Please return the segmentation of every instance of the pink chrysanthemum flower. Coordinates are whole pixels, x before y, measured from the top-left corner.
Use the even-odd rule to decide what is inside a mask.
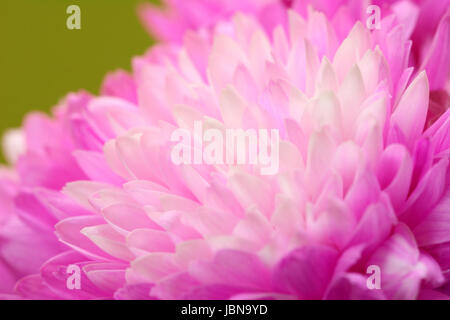
[[[204,33],[187,32],[182,46],[168,44],[155,47],[146,56],[135,59],[133,77],[117,73],[106,80],[102,97],[95,98],[83,93],[69,96],[51,119],[34,115],[25,124],[26,153],[17,159],[15,172],[2,172],[0,205],[7,213],[0,221],[1,252],[0,271],[9,277],[6,289],[18,277],[38,271],[36,264],[50,257],[40,268],[40,273],[24,277],[15,286],[15,294],[25,298],[210,299],[246,298],[317,299],[384,299],[446,298],[449,293],[448,281],[450,230],[446,225],[449,217],[449,187],[450,113],[437,101],[439,114],[426,122],[430,104],[430,86],[441,74],[441,70],[414,70],[408,66],[410,47],[408,30],[387,17],[381,30],[370,32],[358,21],[343,41],[325,15],[310,9],[306,21],[293,11],[270,32],[253,17],[238,13]],[[229,128],[276,128],[280,133],[278,174],[264,177],[254,165],[176,165],[171,159],[171,135],[178,127],[193,132],[196,122],[221,132]],[[66,269],[72,264],[82,268],[81,290],[68,290]],[[366,269],[377,265],[381,271],[381,290],[368,290]],[[447,45],[432,49],[432,66],[449,54]],[[448,17],[435,37],[448,42]]]

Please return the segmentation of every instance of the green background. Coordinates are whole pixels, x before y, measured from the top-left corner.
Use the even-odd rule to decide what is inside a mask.
[[[0,7],[0,101],[1,105],[0,134],[7,128],[20,126],[24,116],[28,111],[35,110],[49,111],[57,102],[69,92],[84,89],[96,94],[106,73],[120,68],[129,70],[132,57],[143,53],[152,44],[152,40],[140,23],[137,16],[137,5],[145,0],[2,0]],[[68,30],[65,22],[69,16],[66,12],[67,6],[77,4],[81,10],[81,30]]]

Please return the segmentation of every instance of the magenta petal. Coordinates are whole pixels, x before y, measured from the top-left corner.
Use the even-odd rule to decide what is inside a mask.
[[[408,193],[412,176],[413,164],[409,151],[404,146],[396,144],[392,144],[385,149],[378,165],[377,175],[382,190],[388,194],[394,208],[397,209],[403,205]]]
[[[73,251],[68,251],[54,257],[46,262],[41,269],[41,275],[42,279],[49,287],[54,292],[61,298],[68,299],[90,299],[108,296],[108,292],[102,290],[91,281],[83,270],[83,266],[87,263],[85,257],[78,253]],[[80,269],[80,289],[69,289],[67,286],[67,281],[70,275],[67,271],[70,265],[77,265]]]
[[[424,61],[421,69],[425,69],[430,80],[430,90],[437,90],[444,89],[450,73],[450,9],[448,9],[446,14],[442,18],[440,22],[428,53]]]
[[[100,216],[77,216],[79,217],[68,218],[61,221],[55,225],[55,232],[60,241],[66,244],[82,254],[97,260],[114,260],[113,257],[103,251],[81,232],[82,229],[91,226],[96,226],[105,222]]]
[[[449,160],[444,158],[431,168],[419,183],[415,190],[410,195],[400,216],[400,220],[406,222],[412,229],[425,218],[432,211],[430,211],[441,197],[446,187],[446,177]]]
[[[372,249],[386,239],[389,235],[393,226],[397,223],[397,218],[393,210],[390,206],[389,200],[384,193],[382,196],[383,201],[369,206],[361,218],[348,245],[349,246],[360,244],[364,245],[366,250],[370,250]]]
[[[450,300],[450,296],[444,293],[442,293],[436,290],[426,289],[422,289],[418,297],[418,300]]]
[[[447,271],[450,270],[450,242],[446,242],[441,244],[440,244],[429,247],[426,247],[427,250],[432,256],[439,264],[442,270],[444,270],[444,276],[445,276],[447,280],[450,280],[450,273]],[[448,294],[450,295],[450,288],[449,286]],[[447,281],[447,286],[449,282]]]
[[[234,250],[221,250],[216,254],[212,263],[202,262],[191,265],[188,272],[195,278],[202,281],[203,283],[218,284],[254,289],[264,290],[270,288],[270,274],[268,269],[255,254]]]
[[[200,286],[202,284],[187,273],[180,273],[166,278],[158,282],[151,290],[150,294],[160,299],[167,300],[176,300],[181,299],[185,296],[189,294],[194,289]]]
[[[321,299],[331,278],[338,256],[338,252],[334,249],[330,247],[317,245],[309,245],[293,251],[283,258],[277,266],[274,271],[273,277],[277,287],[287,293],[292,293],[296,295],[301,299]]]
[[[240,294],[246,290],[239,287],[235,287],[227,285],[204,285],[194,289],[182,297],[183,300],[224,300],[229,299],[233,296]]]
[[[123,180],[112,171],[108,166],[103,154],[97,152],[89,151],[76,151],[74,154],[75,159],[80,167],[88,177],[92,180],[108,183],[115,185],[119,185],[123,183]]]
[[[424,71],[417,76],[406,90],[393,113],[392,118],[393,125],[397,125],[405,136],[407,141],[406,142],[411,151],[415,141],[422,132],[424,127],[427,113],[429,98],[429,86],[427,77]]]
[[[415,241],[414,236],[405,224],[399,224],[396,229],[395,233],[381,246],[376,251],[368,263],[368,265],[375,265],[379,267],[381,272],[381,287],[388,299],[416,299],[419,293],[422,284],[435,288],[441,285],[444,281],[440,268],[436,261],[426,254],[420,251]]]
[[[1,242],[0,251],[1,257],[18,276],[32,274],[39,272],[39,268],[45,261],[61,251],[62,245],[56,241],[54,234],[31,228],[25,224],[16,217],[14,217],[0,231]],[[41,248],[38,250],[35,248]]]
[[[47,284],[43,280],[40,275],[31,275],[21,279],[16,285],[15,290],[21,296],[26,299],[43,300],[60,300],[61,298],[57,293],[53,292]]]
[[[450,242],[450,190],[447,190],[446,193],[432,211],[414,230],[419,245],[423,246],[427,246],[444,243],[446,242]]]
[[[134,80],[131,75],[124,71],[118,71],[114,72],[105,77],[101,90],[102,94],[109,96],[113,96],[121,98],[133,103],[137,104],[137,96],[136,85]]]
[[[118,300],[148,300],[155,299],[150,296],[150,291],[154,284],[150,284],[144,283],[142,284],[131,284],[124,286],[124,287],[117,290],[114,295],[114,298]]]
[[[381,300],[385,299],[385,298],[381,290],[372,290],[368,289],[367,284],[367,277],[360,274],[352,273],[346,273],[332,282],[330,286],[331,286],[326,295],[324,299],[331,300]]]
[[[2,280],[0,283],[0,295],[3,293],[11,293],[17,280],[17,277],[13,271],[5,262],[0,259],[0,277]]]

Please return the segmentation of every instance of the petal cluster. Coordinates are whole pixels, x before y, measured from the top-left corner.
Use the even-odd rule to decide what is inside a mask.
[[[100,98],[83,92],[69,95],[50,117],[32,114],[26,121],[22,140],[26,149],[12,169],[1,173],[0,222],[0,272],[5,274],[5,293],[19,277],[13,294],[24,298],[75,299],[101,298],[136,299],[444,299],[450,295],[448,281],[450,233],[450,115],[447,96],[450,15],[443,10],[431,45],[423,46],[427,53],[421,64],[411,63],[411,37],[422,37],[409,19],[414,13],[420,21],[419,5],[401,3],[408,19],[395,11],[399,4],[388,8],[380,30],[371,31],[349,12],[350,6],[340,2],[314,1],[309,9],[288,1],[257,4],[250,1],[229,2],[230,7],[199,1],[194,12],[175,1],[177,21],[186,25],[157,23],[156,32],[172,42],[155,45],[145,56],[133,58],[133,76],[119,72],[111,75],[105,80]],[[231,128],[266,128],[280,130],[279,171],[273,176],[263,176],[255,165],[215,164],[176,164],[171,160],[172,132],[178,128],[194,133],[195,122],[222,132]],[[81,269],[81,290],[67,288],[67,268],[74,264]],[[367,269],[376,265],[382,273],[380,288],[369,290]],[[269,20],[262,17],[265,7],[278,8],[279,17]],[[212,17],[208,25],[199,25],[200,12]]]

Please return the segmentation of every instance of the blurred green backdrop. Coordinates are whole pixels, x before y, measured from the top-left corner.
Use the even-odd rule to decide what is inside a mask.
[[[7,128],[19,126],[25,114],[31,110],[40,110],[47,111],[61,99],[68,92],[84,89],[97,94],[103,78],[107,72],[120,68],[129,70],[132,56],[144,53],[152,41],[139,22],[136,13],[137,4],[146,0],[2,0],[0,8],[0,101],[1,105],[0,134]],[[67,6],[77,4],[81,10],[81,30],[68,30],[65,22],[69,16],[66,12]]]

